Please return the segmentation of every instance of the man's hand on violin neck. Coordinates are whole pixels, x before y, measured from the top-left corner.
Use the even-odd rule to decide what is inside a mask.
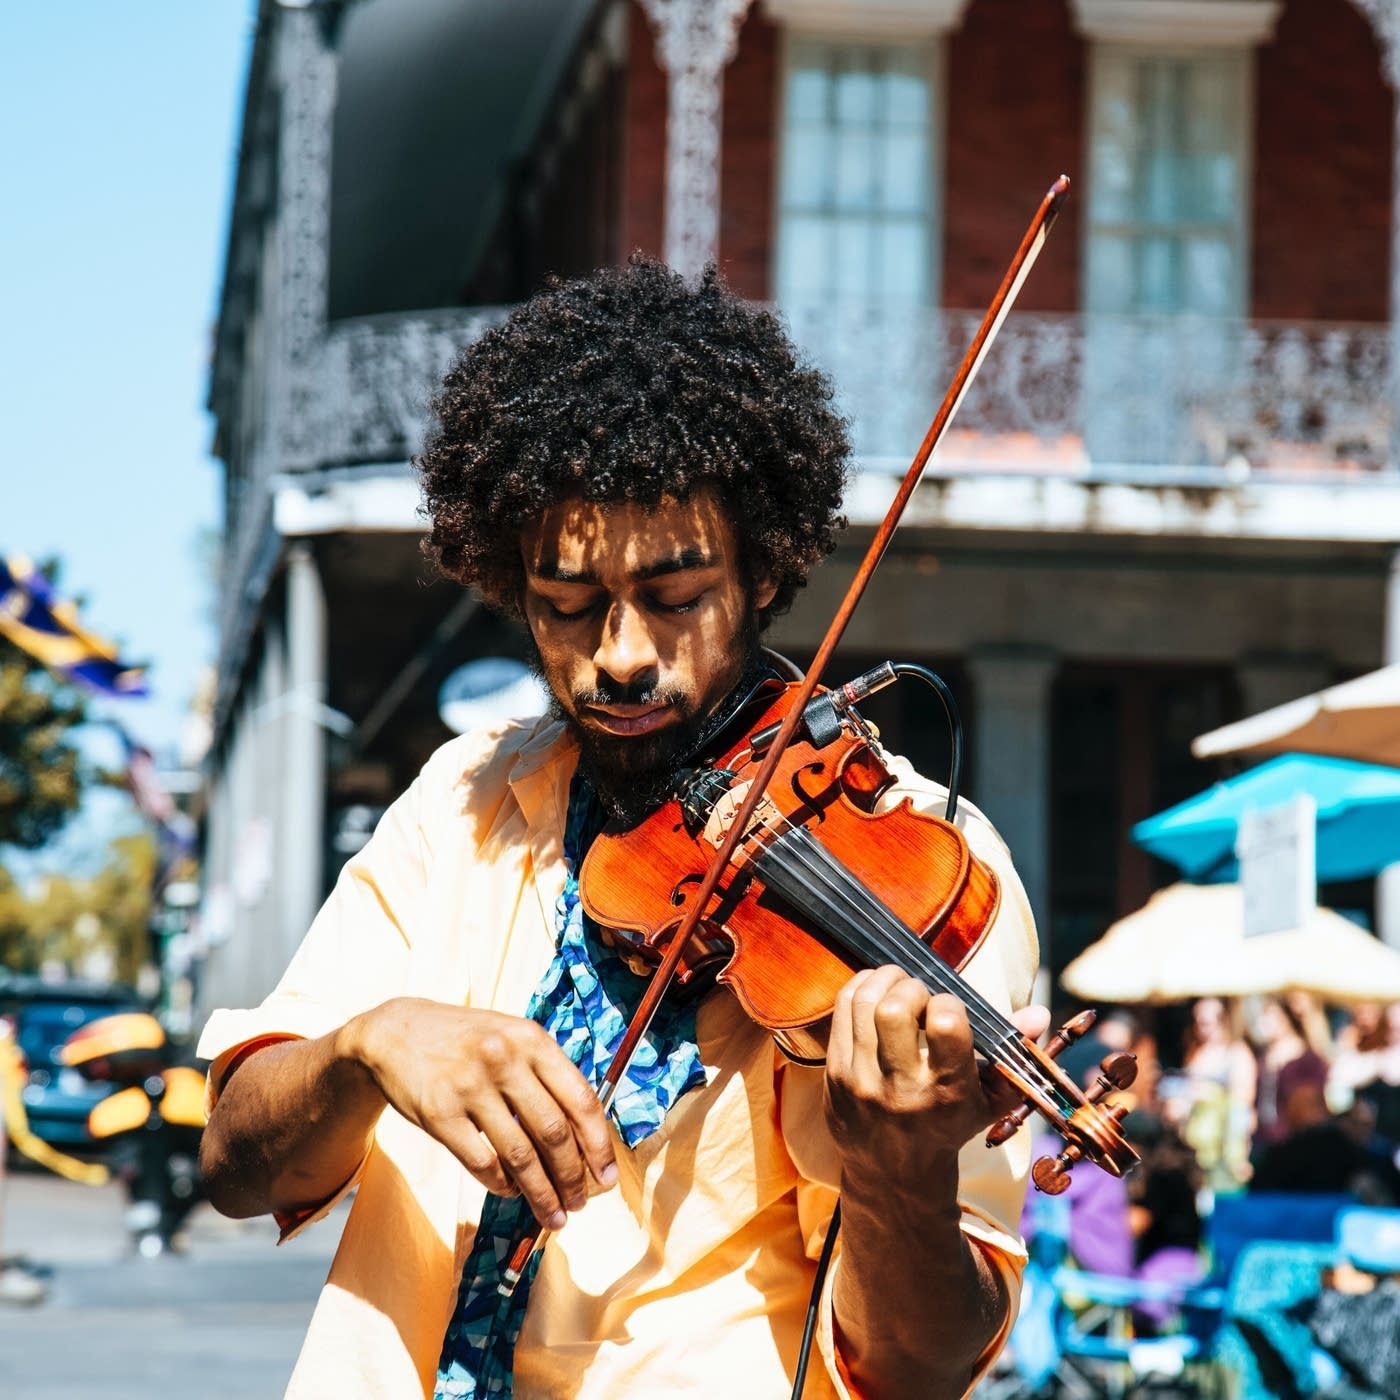
[[[598,1096],[558,1045],[536,1022],[491,1011],[466,1009],[419,999],[398,997],[354,1019],[341,1032],[346,1053],[363,1065],[390,1106],[446,1146],[489,1191],[505,1195],[522,1194],[541,1225],[557,1230],[564,1225],[566,1211],[580,1209],[589,1197],[589,1179],[609,1188],[617,1179],[612,1138]]]
[[[837,997],[828,1047],[826,1096],[828,1120],[842,1156],[845,1177],[921,1194],[927,1191],[932,1167],[947,1166],[956,1187],[956,1153],[971,1138],[1018,1104],[1019,1098],[1009,1084],[977,1058],[965,1006],[952,995],[931,993],[924,983],[893,966],[858,972]],[[1038,1038],[1049,1020],[1044,1008],[1028,1008],[1012,1017],[1023,1033]]]

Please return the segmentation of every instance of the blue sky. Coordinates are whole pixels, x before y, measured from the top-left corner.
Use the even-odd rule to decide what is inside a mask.
[[[0,6],[0,417],[0,551],[62,558],[65,591],[85,596],[85,622],[121,643],[126,657],[152,662],[152,699],[108,703],[133,733],[158,750],[175,747],[199,668],[214,655],[210,586],[196,549],[199,532],[219,527],[219,469],[208,453],[212,425],[204,409],[211,325],[216,307],[254,0],[46,0]]]

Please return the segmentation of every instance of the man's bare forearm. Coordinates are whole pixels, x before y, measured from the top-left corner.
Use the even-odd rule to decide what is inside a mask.
[[[222,1213],[239,1218],[312,1206],[328,1198],[348,1180],[363,1157],[386,1099],[354,1051],[353,1023],[319,1039],[278,1043],[254,1052],[227,1081],[203,1137],[200,1166],[212,1202]]]
[[[612,1135],[597,1095],[551,1035],[529,1019],[409,997],[395,997],[351,1019],[337,1031],[321,1039],[277,1044],[258,1050],[229,1078],[206,1131],[201,1161],[215,1206],[228,1215],[243,1216],[319,1205],[344,1185],[364,1156],[379,1115],[387,1106],[448,1149],[489,1192],[523,1195],[540,1223],[557,1230],[588,1201],[590,1181],[607,1188],[617,1183]]]
[[[834,1293],[836,1336],[843,1361],[864,1400],[958,1400],[970,1383],[974,1365],[1003,1322],[1007,1305],[1003,1282],[982,1254],[962,1234],[956,1196],[956,1158],[931,1171],[927,1198],[909,1204],[882,1198],[854,1183],[845,1183],[842,1195],[842,1255]]]

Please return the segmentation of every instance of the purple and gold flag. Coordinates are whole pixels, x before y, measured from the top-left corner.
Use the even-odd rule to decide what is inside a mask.
[[[110,697],[137,697],[147,695],[145,667],[122,661],[115,646],[81,626],[75,604],[57,599],[49,580],[24,556],[0,557],[0,634],[51,670],[93,692]]]

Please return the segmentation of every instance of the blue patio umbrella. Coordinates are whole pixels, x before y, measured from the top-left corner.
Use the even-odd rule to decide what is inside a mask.
[[[1246,812],[1278,806],[1301,794],[1309,794],[1316,803],[1316,863],[1319,882],[1367,877],[1400,860],[1400,769],[1312,755],[1286,755],[1257,766],[1133,826],[1133,840],[1149,852],[1178,867],[1188,879],[1199,882],[1230,881],[1239,877],[1234,851],[1240,819]]]

